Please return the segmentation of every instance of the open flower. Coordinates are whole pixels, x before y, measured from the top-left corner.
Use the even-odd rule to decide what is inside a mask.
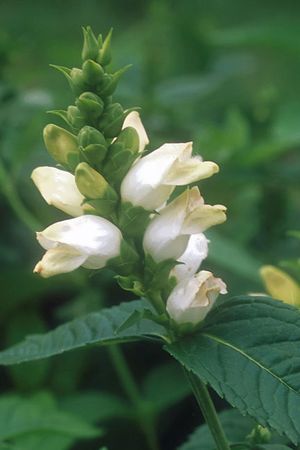
[[[143,125],[138,112],[136,111],[131,111],[126,117],[124,121],[122,129],[124,129],[128,127],[132,127],[133,128],[137,131],[139,138],[139,152],[142,152],[145,148],[148,143],[149,143],[149,139]]]
[[[123,180],[121,187],[121,196],[123,201],[132,203],[135,206],[140,206],[149,211],[157,209],[165,203],[176,186],[185,185],[210,177],[219,170],[216,163],[208,161],[202,161],[200,156],[192,157],[192,142],[189,143],[165,144],[148,155],[138,160],[131,168]]]
[[[82,203],[84,198],[77,188],[74,176],[68,172],[53,167],[49,167],[38,167],[33,170],[31,177],[34,183],[47,203],[54,206],[72,216],[78,216],[83,214],[83,210]]]
[[[208,253],[208,245],[209,241],[203,233],[199,233],[190,236],[186,250],[178,260],[181,264],[176,265],[172,271],[171,275],[176,277],[178,281],[188,278],[195,274],[198,270],[203,260],[207,257]]]
[[[120,230],[114,225],[106,219],[92,215],[84,215],[79,217],[55,223],[41,232],[37,233],[37,238],[42,247],[47,250],[41,261],[40,260],[33,271],[46,278],[61,273],[67,273],[81,266],[91,269],[98,269],[102,268],[106,265],[107,261],[119,255],[122,238]]]
[[[167,300],[167,304],[166,309],[171,318],[180,325],[185,324],[190,324],[195,325],[202,321],[210,310],[219,294],[227,294],[226,284],[219,278],[215,278],[211,272],[207,271],[201,271],[195,275],[180,282],[173,290]]]
[[[159,262],[170,258],[175,259],[179,258],[185,251],[191,235],[201,233],[213,225],[220,224],[226,220],[225,207],[221,205],[206,205],[197,186],[187,190],[164,208],[152,219],[145,232],[143,243],[145,252],[151,255],[156,262]]]

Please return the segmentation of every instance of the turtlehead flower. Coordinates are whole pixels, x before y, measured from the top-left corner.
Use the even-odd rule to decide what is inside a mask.
[[[183,186],[209,177],[220,170],[215,162],[205,161],[199,156],[192,157],[192,142],[187,143],[166,144],[144,157],[136,161],[127,174],[124,179],[121,186],[121,195],[123,202],[129,202],[136,206],[141,206],[145,209],[150,211],[159,208],[165,203],[176,186]]]
[[[208,245],[209,241],[203,233],[199,233],[190,236],[186,250],[178,260],[182,264],[179,264],[172,270],[171,275],[176,277],[178,281],[188,278],[194,275],[198,270],[203,260],[207,257],[208,253]]]
[[[137,111],[133,111],[127,115],[124,121],[122,129],[124,129],[128,127],[132,127],[133,128],[137,131],[139,138],[139,152],[142,152],[148,144],[149,143],[149,139],[142,123],[139,113]]]
[[[98,269],[102,268],[106,265],[107,261],[119,255],[122,238],[120,230],[114,225],[106,219],[92,215],[84,215],[79,217],[55,223],[41,232],[37,233],[37,238],[42,247],[47,250],[41,261],[35,267],[34,272],[38,273],[42,276],[46,278],[57,274],[70,272],[81,266],[91,269]]]
[[[192,277],[182,280],[173,290],[167,300],[167,304],[166,309],[171,318],[179,325],[186,324],[196,325],[203,320],[213,306],[218,295],[227,293],[226,284],[219,278],[215,278],[211,272],[207,271],[201,271]]]
[[[145,252],[151,255],[156,262],[159,262],[168,259],[178,259],[185,251],[191,235],[201,233],[213,225],[220,224],[226,220],[225,207],[221,205],[206,205],[197,186],[187,190],[164,208],[152,219],[145,232],[144,236],[143,245]]]
[[[266,287],[266,291],[274,298],[282,301],[289,304],[300,307],[300,287],[298,283],[291,278],[288,274],[281,270],[271,265],[266,265],[268,266],[263,266],[260,270],[260,274]]]
[[[49,167],[39,167],[33,170],[31,177],[34,183],[47,203],[53,206],[72,216],[79,216],[83,214],[83,209],[82,205],[84,198],[77,188],[74,176],[68,172],[53,167]]]

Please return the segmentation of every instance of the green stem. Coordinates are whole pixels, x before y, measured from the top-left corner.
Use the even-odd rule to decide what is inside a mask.
[[[159,450],[159,445],[154,424],[153,416],[146,411],[144,407],[144,403],[141,397],[135,381],[129,368],[126,360],[119,346],[117,345],[110,345],[108,348],[108,352],[124,391],[134,407],[136,411],[136,414],[150,450]]]
[[[35,231],[40,228],[40,224],[27,208],[26,208],[17,191],[14,184],[11,179],[4,166],[2,161],[0,159],[0,187],[11,207],[17,216],[30,230]]]
[[[191,372],[186,370],[185,372],[190,383],[195,397],[204,417],[207,424],[215,441],[218,450],[230,450],[230,447],[223,429],[219,419],[215,408],[206,385],[195,375]]]

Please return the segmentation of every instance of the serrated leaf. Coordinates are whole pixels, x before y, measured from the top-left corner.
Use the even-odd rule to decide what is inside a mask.
[[[0,364],[7,365],[36,360],[60,354],[64,352],[83,347],[87,345],[98,344],[104,345],[113,343],[133,341],[142,339],[163,340],[167,340],[164,327],[154,323],[148,319],[143,319],[138,323],[122,332],[118,333],[118,329],[135,310],[143,310],[150,305],[144,300],[137,300],[129,303],[125,303],[97,312],[91,313],[83,317],[67,323],[45,334],[29,336],[22,342],[4,351],[0,352]]]
[[[224,397],[243,414],[248,414],[255,418],[261,425],[268,426],[287,436],[294,443],[300,441],[300,416],[299,412],[300,398],[300,315],[297,309],[267,297],[238,297],[223,302],[210,314],[202,330],[175,343],[166,346],[167,351],[186,367],[212,386],[220,396]]]
[[[255,423],[250,417],[244,417],[235,409],[223,411],[218,415],[228,440],[232,443],[243,442],[247,436],[255,425]],[[178,448],[178,450],[200,450],[215,450],[215,442],[207,425],[206,424],[197,428],[191,435],[185,443]]]

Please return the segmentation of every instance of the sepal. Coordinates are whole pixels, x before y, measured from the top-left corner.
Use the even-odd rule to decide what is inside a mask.
[[[133,238],[137,238],[143,236],[145,230],[150,220],[150,213],[141,207],[134,207],[131,203],[128,202],[120,204],[119,215],[119,225],[124,234],[128,236]]]
[[[45,144],[48,151],[51,156],[59,163],[63,166],[69,169],[74,170],[79,162],[79,153],[78,142],[76,136],[70,133],[66,130],[62,128],[52,124],[48,124],[44,129],[43,134]]]
[[[82,27],[83,34],[84,40],[82,52],[82,60],[84,61],[90,59],[94,60],[97,58],[99,51],[99,46],[98,41],[92,30],[90,26],[85,27],[87,28]]]
[[[130,276],[128,275],[139,277],[140,265],[140,257],[135,248],[123,239],[121,243],[120,253],[119,256],[109,260],[106,267],[110,268],[119,274],[123,276]]]
[[[94,128],[89,126],[84,126],[80,131],[78,137],[78,141],[80,148],[83,161],[87,161],[94,167],[100,169],[103,161],[107,153],[107,144],[105,139],[102,133]]]
[[[80,111],[76,106],[72,105],[70,105],[67,110],[67,119],[68,121],[71,125],[73,129],[77,131],[85,125],[85,121],[83,116]]]
[[[116,88],[121,77],[131,66],[132,65],[127,65],[116,72],[112,74],[105,74],[103,78],[103,83],[101,87],[99,89],[97,93],[102,97],[108,97],[112,95]]]
[[[100,85],[101,86],[103,82],[104,72],[104,71],[101,65],[90,59],[83,63],[82,70],[82,78],[84,82],[91,86],[95,87]]]
[[[101,115],[103,111],[104,107],[104,103],[102,99],[94,93],[90,92],[83,92],[75,102],[82,115],[83,115],[90,121],[94,121],[98,119]]]
[[[105,66],[109,64],[111,61],[111,41],[113,29],[111,28],[102,45],[99,51],[97,58],[97,62]],[[102,41],[102,37],[101,36],[101,40],[100,43]]]

